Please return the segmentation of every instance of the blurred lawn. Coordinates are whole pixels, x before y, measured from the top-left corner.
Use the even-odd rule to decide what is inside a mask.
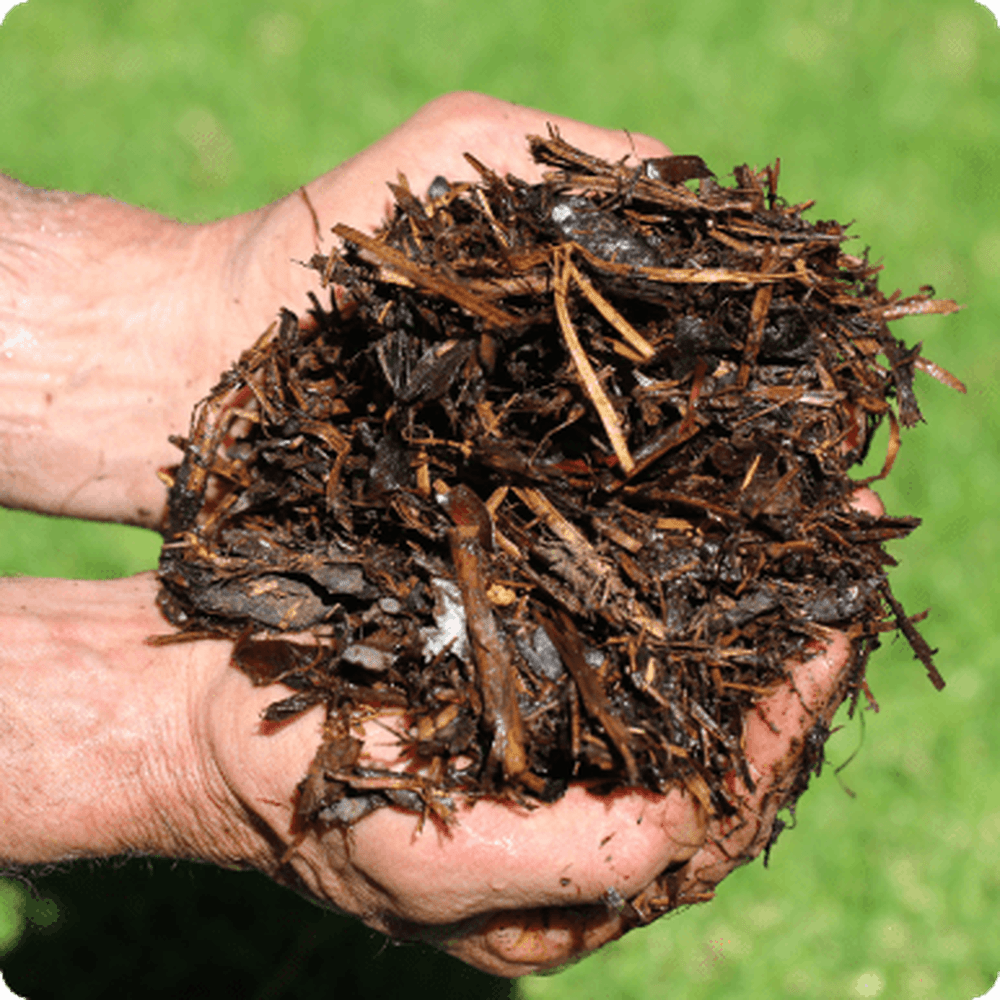
[[[890,510],[924,517],[924,527],[897,548],[894,589],[912,611],[932,607],[925,633],[950,684],[937,695],[903,645],[891,642],[873,659],[869,678],[883,711],[867,715],[863,747],[842,778],[857,795],[850,798],[827,769],[799,805],[797,828],[781,837],[767,870],[756,863],[727,880],[713,903],[666,919],[564,972],[518,984],[524,998],[745,997],[969,997],[985,992],[1000,968],[1000,735],[997,729],[997,523],[1000,348],[994,331],[1000,311],[1000,34],[990,13],[970,0],[806,0],[778,6],[715,0],[687,3],[518,0],[488,5],[446,0],[352,4],[314,0],[137,0],[131,3],[34,0],[12,11],[0,33],[0,169],[34,185],[98,192],[194,221],[255,207],[303,183],[374,140],[438,93],[466,87],[600,124],[655,134],[679,152],[698,152],[719,174],[744,161],[759,165],[781,156],[783,193],[791,200],[817,199],[814,218],[857,219],[858,244],[886,260],[881,287],[911,292],[924,282],[970,306],[956,317],[903,320],[895,330],[970,385],[966,398],[920,378],[926,425],[908,434],[892,477],[880,490]],[[101,577],[153,567],[157,540],[147,533],[0,511],[0,572]],[[58,955],[66,930],[44,940],[31,935],[1,963],[11,976],[23,974],[18,955]],[[828,745],[831,762],[844,761],[861,738],[856,720]],[[0,943],[20,911],[0,892]],[[64,904],[86,923],[89,901]],[[304,903],[296,920],[322,919]],[[185,878],[177,892],[197,892]]]

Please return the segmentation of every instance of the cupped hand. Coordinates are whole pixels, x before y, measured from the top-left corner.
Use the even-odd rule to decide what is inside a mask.
[[[788,681],[760,700],[744,721],[744,745],[754,787],[752,793],[734,773],[728,776],[728,792],[741,806],[736,816],[711,818],[686,790],[678,788],[665,795],[632,790],[602,797],[576,785],[555,803],[528,810],[488,799],[461,807],[449,829],[397,808],[383,808],[365,817],[347,831],[337,829],[296,842],[292,821],[294,789],[308,767],[320,737],[324,712],[318,707],[277,731],[263,729],[259,715],[277,696],[273,688],[255,688],[234,668],[216,676],[201,722],[207,743],[232,793],[274,844],[270,874],[318,900],[355,915],[385,933],[433,942],[466,961],[496,975],[517,976],[566,963],[616,938],[632,926],[675,906],[711,898],[715,886],[731,871],[757,855],[768,843],[779,809],[793,797],[812,734],[828,724],[844,696],[852,648],[843,634],[831,630],[827,645],[805,662],[789,664]],[[367,729],[365,751],[382,761],[396,752],[389,732],[397,719]],[[876,515],[883,512],[877,496],[862,489],[854,505]]]

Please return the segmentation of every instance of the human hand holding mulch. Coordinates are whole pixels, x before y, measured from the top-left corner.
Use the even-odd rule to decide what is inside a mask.
[[[100,675],[106,713],[131,696],[163,807],[151,819],[152,786],[114,827],[134,834],[82,837],[86,853],[133,849],[251,864],[392,934],[430,939],[483,968],[509,976],[565,961],[676,905],[708,897],[720,878],[768,844],[777,810],[801,792],[837,704],[863,689],[863,658],[881,629],[906,621],[884,587],[880,541],[911,529],[845,478],[894,390],[908,406],[913,366],[930,365],[880,334],[893,310],[926,311],[942,305],[924,295],[893,303],[859,291],[871,277],[864,261],[842,255],[838,231],[816,231],[774,201],[776,181],[743,168],[735,194],[649,140],[604,132],[467,94],[434,103],[388,138],[291,198],[253,215],[179,233],[211,271],[194,286],[182,256],[192,310],[141,345],[185,357],[182,379],[148,371],[156,414],[123,391],[121,419],[104,439],[114,474],[73,494],[85,514],[157,523],[164,503],[138,474],[135,437],[159,457],[158,430],[181,440],[186,462],[164,475],[174,490],[162,569],[167,616],[204,642],[136,648],[157,626],[150,578],[88,586],[90,621],[65,626],[82,609],[80,587],[16,582],[47,624],[53,662],[66,662],[66,638],[104,650],[80,662]],[[306,270],[287,263],[313,242],[313,214],[338,226],[351,251],[313,261],[340,294],[301,322],[288,314],[232,371],[183,440],[183,394],[205,395],[211,375],[256,338],[279,306],[305,300]],[[399,182],[395,235],[366,236],[383,211],[379,184],[399,167],[447,213],[477,215],[484,251],[440,254],[432,214]],[[550,136],[548,149],[564,176],[542,188],[501,181],[508,170],[538,182],[520,144],[551,121],[590,158]],[[835,284],[856,301],[837,306],[849,330],[830,359],[807,319],[828,312]],[[18,504],[51,510],[61,471],[42,452],[34,483]],[[671,249],[662,217],[702,219],[699,245]],[[24,826],[22,862],[66,855],[65,843],[40,852]],[[456,184],[464,150],[476,153],[480,186]],[[93,686],[58,690],[53,678],[48,698],[70,710]],[[94,446],[78,425],[53,443],[77,454]],[[778,211],[791,239],[759,232],[761,216]],[[693,204],[699,197],[740,202],[708,214]],[[123,336],[118,357],[124,371],[138,347]],[[675,170],[705,177],[698,196]],[[733,259],[707,265],[709,244]],[[505,216],[505,190],[524,197]],[[86,779],[107,784],[113,767]]]

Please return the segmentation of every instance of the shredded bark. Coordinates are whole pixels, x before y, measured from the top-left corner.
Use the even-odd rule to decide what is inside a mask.
[[[301,318],[286,310],[195,409],[180,465],[169,472],[170,513],[161,562],[161,608],[180,633],[160,641],[211,636],[235,639],[233,661],[257,684],[283,684],[289,691],[264,716],[277,724],[321,702],[328,713],[324,741],[298,793],[300,824],[345,825],[388,804],[450,821],[456,797],[495,796],[525,804],[558,799],[574,779],[600,789],[685,787],[712,813],[735,812],[723,776],[734,770],[750,782],[742,747],[744,716],[832,629],[844,630],[854,647],[845,698],[867,692],[864,664],[886,629],[900,629],[939,688],[932,652],[889,589],[887,541],[908,536],[919,520],[856,512],[848,470],[862,460],[881,421],[890,422],[890,446],[880,478],[889,473],[904,428],[923,420],[914,391],[915,368],[964,391],[957,379],[893,337],[887,323],[901,316],[952,312],[959,307],[925,289],[905,299],[878,291],[876,265],[844,251],[845,228],[835,221],[809,222],[777,194],[778,167],[734,169],[735,185],[723,187],[698,156],[609,163],[567,145],[556,132],[527,140],[536,159],[553,169],[539,185],[499,176],[470,155],[479,183],[433,182],[423,201],[399,177],[394,213],[373,237],[339,224],[343,249],[310,261],[332,294]],[[386,714],[397,716],[405,768],[388,768],[363,756],[359,726]],[[797,790],[822,754],[825,727]]]

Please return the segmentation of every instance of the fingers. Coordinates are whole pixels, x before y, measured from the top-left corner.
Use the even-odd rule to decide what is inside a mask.
[[[560,966],[599,948],[620,936],[625,928],[622,919],[605,905],[574,908],[549,908],[496,914],[477,927],[442,945],[456,957],[494,975],[513,978]]]
[[[476,93],[458,92],[433,100],[392,132],[352,158],[272,205],[211,226],[211,241],[218,246],[227,301],[238,303],[240,322],[227,324],[237,331],[228,351],[233,355],[245,346],[248,333],[256,337],[283,304],[297,310],[309,292],[317,292],[317,274],[295,262],[307,256],[311,248],[329,248],[329,232],[337,222],[365,231],[375,229],[392,209],[392,198],[386,184],[404,173],[413,193],[423,197],[431,181],[440,174],[450,181],[478,180],[478,174],[462,155],[468,151],[501,176],[511,172],[530,182],[541,179],[542,170],[532,161],[525,138],[527,134],[545,134],[549,123],[558,128],[567,141],[605,159],[617,160],[629,155],[638,159],[667,155],[670,151],[660,141],[620,129],[604,129]],[[316,222],[324,243],[317,243]]]
[[[444,174],[451,179],[477,179],[477,175],[461,155],[467,150],[480,159],[488,157],[487,165],[502,176],[511,171],[529,182],[540,180],[544,169],[531,160],[525,139],[528,134],[546,135],[550,123],[566,141],[602,158],[614,161],[630,155],[637,159],[668,155],[670,151],[658,140],[639,134],[630,136],[623,128],[606,129],[472,92],[458,92],[443,96],[424,106],[410,119],[379,143],[378,147],[414,149],[419,153],[413,169],[419,163],[425,172],[410,179],[420,182],[419,190],[437,174]]]
[[[670,150],[656,139],[618,129],[604,129],[476,93],[462,92],[446,95],[428,103],[398,128],[308,188],[326,227],[338,221],[363,229],[377,225],[392,206],[385,182],[404,172],[413,191],[422,196],[435,176],[444,175],[449,181],[478,179],[478,174],[463,157],[468,151],[501,176],[511,172],[531,183],[541,179],[542,169],[531,159],[525,138],[527,134],[545,134],[549,123],[558,128],[565,140],[603,158],[614,160],[630,155],[639,159],[668,155]]]
[[[462,958],[499,975],[514,975],[564,962],[622,933],[623,921],[603,900],[636,899],[648,885],[657,900],[669,896],[672,906],[710,897],[715,885],[735,867],[756,855],[766,845],[777,813],[794,789],[804,755],[819,745],[809,734],[821,736],[842,696],[841,683],[852,652],[845,635],[831,630],[826,647],[802,662],[789,664],[789,681],[757,704],[745,719],[744,746],[754,787],[752,791],[730,774],[727,792],[742,805],[738,816],[706,820],[702,810],[680,789],[663,797],[635,791],[599,797],[575,785],[556,803],[529,810],[486,799],[458,808],[457,822],[447,829],[406,812],[384,807],[361,820],[344,836],[338,831],[301,843],[291,863],[299,879],[314,895],[358,914],[368,922],[394,934],[400,926],[440,929],[437,942]],[[240,686],[247,710],[227,716],[227,737],[235,748],[228,771],[243,769],[241,796],[288,844],[294,786],[307,769],[320,734],[322,712],[317,709],[276,733],[255,735],[247,747],[244,733],[248,724],[256,733],[260,710],[276,698],[271,689],[252,689],[244,676],[230,670],[227,683]],[[866,489],[856,494],[855,505],[873,515],[883,511],[879,499]],[[664,888],[663,870],[674,869]],[[394,752],[394,739],[381,752]]]
[[[755,786],[752,792],[734,775],[730,776],[730,792],[742,803],[738,815],[710,822],[705,845],[691,860],[676,881],[674,905],[711,897],[715,887],[731,870],[756,856],[769,841],[778,810],[785,805],[795,786],[801,770],[803,755],[819,749],[811,741],[825,739],[825,729],[843,698],[842,677],[851,659],[851,644],[842,632],[830,630],[828,643],[815,657],[790,665],[788,682],[757,704],[744,721],[744,749]],[[856,491],[850,504],[854,509],[877,517],[886,513],[879,496],[866,487]]]
[[[689,858],[703,841],[704,818],[699,807],[680,789],[663,797],[641,792],[598,797],[580,786],[572,786],[558,802],[529,809],[489,799],[459,806],[455,823],[446,829],[411,812],[388,808],[378,809],[352,826],[347,841],[335,830],[321,840],[309,837],[298,849],[293,863],[310,869],[300,873],[318,895],[346,908],[341,881],[324,877],[347,864],[366,888],[376,890],[382,909],[414,923],[442,924],[500,910],[595,903],[611,888],[625,899],[635,894],[664,868]],[[323,712],[318,706],[286,726],[264,731],[259,715],[277,696],[273,688],[253,688],[247,678],[231,667],[217,680],[211,706],[211,750],[241,801],[272,828],[285,846],[292,841],[292,803],[296,786],[307,771],[321,736]]]
[[[752,793],[733,773],[729,777],[728,793],[742,805],[735,817],[714,819],[708,824],[703,845],[676,874],[652,880],[649,887],[632,901],[640,912],[655,898],[661,907],[666,900],[674,907],[711,898],[715,886],[734,868],[756,856],[768,844],[778,811],[795,792],[805,757],[818,751],[826,728],[843,697],[841,684],[851,656],[851,645],[843,633],[831,630],[826,647],[803,662],[790,664],[789,682],[759,703],[745,721],[744,746],[755,787]],[[562,964],[617,937],[627,928],[620,917],[606,907],[586,910],[516,912],[495,916],[481,933],[470,934],[460,942],[459,956],[499,975],[517,975],[516,969],[539,968]],[[856,492],[852,506],[876,517],[885,513],[879,497],[867,488]]]
[[[867,487],[863,487],[856,491],[853,497],[851,505],[855,510],[870,514],[875,517],[880,517],[885,514],[885,508],[879,496]]]
[[[822,741],[824,729],[841,701],[839,682],[850,659],[850,643],[841,632],[831,632],[829,644],[815,657],[791,666],[789,681],[759,703],[746,719],[744,742],[749,769],[756,786],[751,793],[735,775],[730,775],[728,792],[741,803],[736,816],[715,818],[708,825],[705,844],[672,882],[672,907],[705,900],[714,895],[714,887],[735,868],[754,858],[768,843],[777,813],[797,785],[804,754],[814,751],[813,732]]]
[[[486,799],[459,810],[455,824],[446,831],[428,822],[419,833],[417,816],[392,809],[377,810],[354,826],[351,863],[390,898],[398,915],[420,923],[441,923],[497,910],[577,905],[598,902],[610,890],[624,898],[633,896],[666,867],[688,859],[702,843],[705,828],[701,809],[679,789],[665,796],[637,793],[597,797],[580,786],[572,786],[558,802],[528,810]]]
[[[745,728],[745,750],[752,776],[756,783],[756,799],[766,797],[772,787],[779,783],[793,760],[802,750],[803,739],[816,724],[826,720],[831,700],[837,697],[839,677],[850,659],[850,643],[842,632],[831,631],[828,645],[816,656],[792,667],[789,681],[773,694],[759,702],[748,716]]]

